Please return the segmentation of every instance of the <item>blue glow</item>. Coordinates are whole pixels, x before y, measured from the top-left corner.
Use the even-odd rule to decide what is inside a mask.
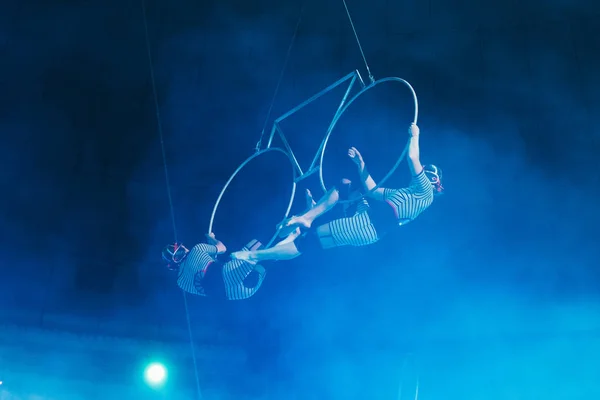
[[[163,364],[159,363],[150,363],[146,368],[144,374],[145,380],[147,384],[153,387],[157,387],[163,385],[167,378],[167,369]]]

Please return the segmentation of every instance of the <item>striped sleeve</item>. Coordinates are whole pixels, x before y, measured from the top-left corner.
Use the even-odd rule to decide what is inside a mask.
[[[383,199],[388,202],[392,201],[390,200],[396,197],[400,191],[401,190],[397,189],[384,188],[383,191]]]
[[[214,256],[218,254],[218,250],[216,246],[203,243],[201,243],[196,245],[193,249],[195,249],[198,251],[206,253],[210,255],[210,256]]]
[[[406,188],[396,189],[384,189],[384,200],[394,208],[396,216],[402,224],[414,219],[422,212],[431,205],[433,198],[433,187],[426,175],[424,171],[413,177],[410,186]]]
[[[420,197],[428,196],[433,194],[433,187],[427,176],[424,170],[417,175],[412,177],[410,188],[411,191],[415,196]]]
[[[194,294],[201,295],[205,295],[203,288],[197,285],[196,278],[202,278],[202,271],[214,261],[211,254],[216,254],[216,246],[212,246],[207,244],[198,244],[191,249],[187,257],[180,265],[178,280],[178,285],[185,291]]]

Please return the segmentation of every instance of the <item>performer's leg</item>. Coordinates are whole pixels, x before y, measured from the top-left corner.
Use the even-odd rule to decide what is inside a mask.
[[[261,285],[266,274],[266,270],[261,265],[240,260],[231,260],[224,264],[222,273],[228,300],[239,300],[249,298],[257,292]]]
[[[329,224],[324,224],[316,228],[316,233],[320,241],[321,247],[324,249],[329,249],[337,246],[330,230]]]
[[[313,221],[328,211],[335,206],[339,199],[339,194],[338,190],[334,188],[327,192],[316,204],[316,205],[301,215],[292,217],[279,226],[280,232],[280,236],[286,236],[298,226],[309,230],[312,225]]]
[[[369,212],[360,212],[351,217],[336,219],[327,224],[326,227],[319,227],[318,232],[324,249],[325,248],[347,246],[365,246],[376,242],[382,237],[369,218]]]
[[[289,260],[297,257],[301,254],[298,250],[293,241],[288,237],[275,245],[274,247],[268,249],[251,251],[240,251],[231,253],[231,257],[234,259],[257,262],[272,260]],[[295,235],[297,238],[296,232],[289,236]]]

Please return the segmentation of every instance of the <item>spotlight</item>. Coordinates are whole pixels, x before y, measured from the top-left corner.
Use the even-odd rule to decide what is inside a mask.
[[[161,386],[165,382],[167,375],[167,371],[163,364],[157,363],[151,363],[146,367],[144,375],[147,384],[153,387]]]

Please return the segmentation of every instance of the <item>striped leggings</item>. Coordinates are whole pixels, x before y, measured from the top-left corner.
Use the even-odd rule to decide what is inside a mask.
[[[228,300],[239,300],[246,299],[254,295],[260,287],[267,273],[262,270],[255,272],[259,274],[257,283],[252,287],[247,287],[244,283],[246,279],[254,269],[254,265],[242,260],[230,260],[223,265],[223,278],[225,285],[226,293]]]
[[[342,218],[331,221],[328,225],[332,237],[337,247],[346,246],[364,246],[372,244],[378,241],[380,238],[370,218],[367,210],[359,212],[350,217]]]

